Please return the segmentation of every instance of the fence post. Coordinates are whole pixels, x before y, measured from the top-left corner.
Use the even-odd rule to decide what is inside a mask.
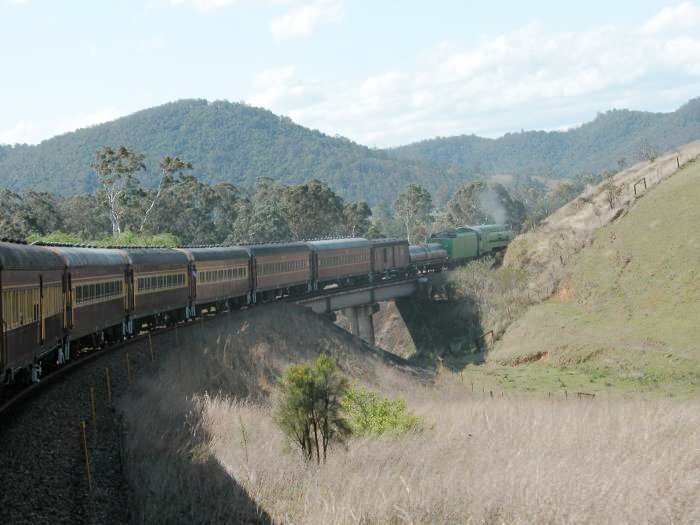
[[[107,392],[108,402],[111,408],[112,404],[111,381],[110,375],[110,371],[108,367],[105,367],[106,384],[107,388]]]
[[[92,485],[90,467],[89,456],[87,444],[86,431],[86,424],[84,420],[81,423],[82,436],[83,440],[84,456],[85,456],[86,474],[87,480],[90,493],[92,493]]]
[[[95,398],[95,392],[94,387],[90,387],[91,410],[94,430],[95,435],[96,437],[97,429],[97,419],[96,415]]]

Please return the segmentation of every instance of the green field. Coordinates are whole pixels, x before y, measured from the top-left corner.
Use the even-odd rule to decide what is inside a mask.
[[[549,300],[531,307],[510,327],[488,356],[486,364],[467,366],[463,373],[465,380],[492,383],[495,388],[535,391],[637,392],[686,397],[700,395],[700,281],[698,277],[700,262],[700,163],[694,161],[641,197],[626,215],[595,232],[592,244],[578,253],[568,265],[557,294]]]

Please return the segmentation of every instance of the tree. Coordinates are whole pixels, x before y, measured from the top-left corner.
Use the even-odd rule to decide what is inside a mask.
[[[602,186],[602,189],[605,195],[607,203],[608,203],[611,210],[614,208],[622,192],[622,187],[615,184],[614,178],[612,174],[606,174],[606,179]]]
[[[635,153],[638,159],[642,161],[646,161],[653,162],[659,156],[659,152],[658,147],[645,140],[639,143],[636,149]]]
[[[160,160],[159,167],[161,175],[158,187],[155,191],[149,205],[144,214],[139,228],[139,232],[143,232],[145,226],[150,214],[160,197],[172,187],[176,182],[174,176],[176,173],[182,176],[184,170],[189,170],[193,169],[192,163],[182,160],[178,157],[174,157],[166,156]]]
[[[429,216],[432,209],[432,198],[429,192],[419,185],[411,184],[404,191],[397,199],[394,203],[394,209],[401,220],[405,228],[407,238],[410,244],[412,238],[411,233],[416,224],[429,221]]]
[[[245,244],[288,240],[291,236],[285,215],[281,205],[285,189],[269,177],[259,177],[256,182],[254,187],[236,203],[236,216],[231,233],[226,242]]]
[[[115,150],[108,146],[104,146],[95,152],[95,162],[90,165],[98,176],[98,181],[102,188],[103,195],[108,205],[113,234],[122,233],[122,220],[127,193],[134,190],[138,186],[134,178],[135,173],[145,169],[144,158],[143,154],[130,151],[124,146],[120,146]]]
[[[405,228],[401,221],[399,220],[388,205],[384,203],[381,203],[372,209],[372,224],[367,234],[374,238],[395,237],[397,238],[402,236]]]
[[[343,222],[343,200],[325,183],[318,180],[312,180],[301,185],[289,186],[284,190],[282,200],[282,209],[288,226],[294,240],[312,239],[332,235],[337,235]]]
[[[334,359],[322,354],[318,356],[313,366],[309,364],[292,365],[286,370],[282,380],[282,390],[276,411],[275,420],[288,438],[299,447],[306,461],[312,461],[315,453],[317,463],[326,462],[328,446],[333,442],[342,442],[350,433],[349,425],[343,416],[341,402],[348,389],[348,381],[338,373]]]
[[[361,201],[346,204],[343,209],[343,220],[346,233],[352,237],[363,237],[367,235],[371,225],[370,219],[372,215],[372,211],[366,201]]]

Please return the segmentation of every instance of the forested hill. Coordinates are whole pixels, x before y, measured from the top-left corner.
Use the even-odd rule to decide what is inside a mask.
[[[158,176],[157,163],[164,155],[177,156],[193,163],[195,176],[207,183],[230,182],[237,186],[249,186],[259,177],[269,177],[281,183],[296,184],[315,178],[325,181],[346,200],[366,200],[371,204],[390,202],[410,183],[419,183],[432,192],[436,202],[441,203],[464,182],[474,178],[500,174],[535,175],[557,178],[618,168],[618,159],[625,158],[628,165],[637,161],[635,151],[644,141],[663,151],[700,138],[700,102],[699,98],[668,114],[613,110],[599,115],[594,121],[565,132],[528,132],[508,134],[498,139],[464,136],[428,140],[389,150],[370,149],[342,137],[332,137],[296,124],[267,110],[224,101],[183,100],[144,110],[117,120],[55,137],[36,145],[0,146],[0,187],[17,191],[32,188],[64,195],[95,191],[97,180],[90,167],[96,149],[105,145],[122,145],[146,155],[147,171],[139,177],[147,185],[153,185]]]
[[[333,137],[295,124],[288,118],[278,116],[266,110],[223,101],[182,100],[145,110],[117,120],[55,137],[33,146],[0,147],[0,186],[16,191],[31,188],[67,195],[96,190],[97,179],[90,167],[96,149],[104,145],[122,145],[146,155],[148,171],[139,177],[149,186],[156,182],[158,160],[167,155],[178,156],[194,164],[193,174],[207,183],[228,182],[238,186],[249,186],[259,177],[266,176],[285,184],[301,183],[313,178],[323,180],[347,200],[366,200],[373,204],[379,201],[392,202],[408,183],[420,183],[430,190],[446,193],[454,189],[467,178],[461,169],[439,169],[419,161],[397,160],[383,151],[368,148],[341,137]]]
[[[569,130],[552,132],[534,131],[511,133],[497,139],[490,139],[467,135],[426,140],[389,150],[398,159],[432,162],[448,166],[459,166],[477,175],[486,174],[511,174],[556,177],[570,177],[580,174],[618,168],[617,161],[624,158],[628,165],[637,162],[636,151],[640,144],[646,143],[663,152],[700,138],[700,98],[694,98],[673,113],[657,113],[623,110],[612,110],[598,115],[593,121]]]

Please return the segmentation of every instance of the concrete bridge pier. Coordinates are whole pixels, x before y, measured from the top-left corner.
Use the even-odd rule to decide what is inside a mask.
[[[350,325],[350,330],[352,334],[361,338],[373,346],[375,345],[375,339],[373,319],[372,315],[379,311],[379,306],[376,302],[375,303],[344,308],[342,313],[348,318]]]

